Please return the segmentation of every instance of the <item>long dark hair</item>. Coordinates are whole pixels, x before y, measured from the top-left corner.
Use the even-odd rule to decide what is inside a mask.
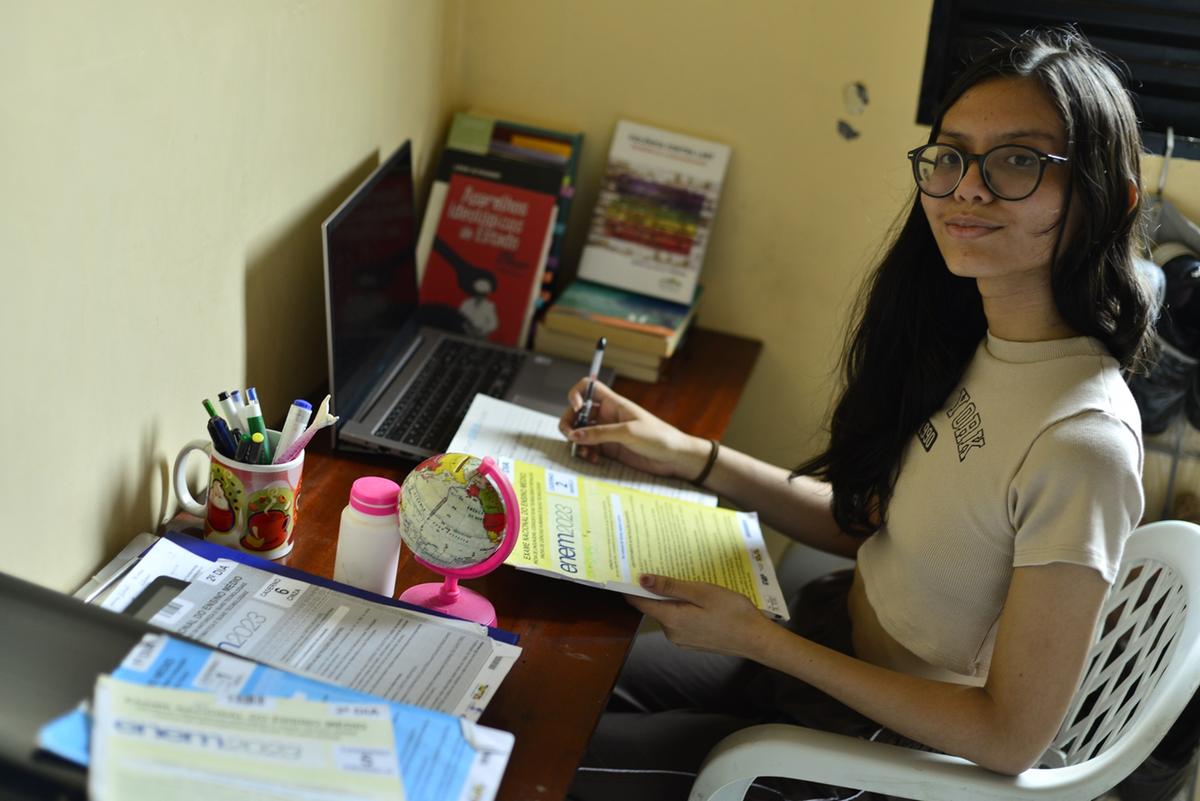
[[[829,481],[833,490],[833,515],[844,532],[867,537],[885,520],[902,455],[920,426],[940,408],[961,378],[988,326],[975,280],[952,275],[941,256],[915,189],[909,210],[896,225],[894,239],[861,291],[842,362],[846,386],[831,415],[829,444],[823,452],[797,467],[792,476],[811,475]],[[1152,303],[1132,260],[1140,241],[1140,138],[1133,104],[1112,62],[1072,29],[1028,32],[999,46],[967,67],[952,85],[933,124],[929,141],[936,141],[944,113],[970,87],[992,78],[1015,77],[1037,80],[1058,111],[1067,132],[1070,179],[1052,257],[1051,286],[1058,313],[1075,332],[1099,339],[1126,370],[1141,366],[1151,342]],[[1070,238],[1062,237],[1069,204],[1079,203],[1078,223]],[[1139,189],[1139,201],[1129,207],[1130,182]]]

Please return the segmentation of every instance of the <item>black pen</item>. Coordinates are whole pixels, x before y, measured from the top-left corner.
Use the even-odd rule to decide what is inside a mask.
[[[597,342],[596,348],[589,371],[589,378],[584,397],[583,403],[575,419],[573,428],[580,428],[588,425],[593,402],[592,398],[595,384],[603,357],[606,345],[606,337],[600,337]],[[577,449],[577,443],[571,442],[571,456],[575,457]]]

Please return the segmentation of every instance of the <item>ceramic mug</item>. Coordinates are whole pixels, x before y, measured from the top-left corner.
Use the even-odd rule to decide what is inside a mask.
[[[215,451],[211,441],[197,439],[186,444],[175,460],[172,481],[175,494],[181,506],[190,514],[204,519],[204,535],[206,540],[242,550],[270,559],[277,559],[289,553],[293,546],[299,507],[304,451],[289,462],[270,465],[255,465],[238,462]],[[205,452],[210,464],[206,503],[201,503],[193,497],[186,481],[186,460],[192,451]],[[273,447],[278,440],[279,432],[272,430],[267,434]]]

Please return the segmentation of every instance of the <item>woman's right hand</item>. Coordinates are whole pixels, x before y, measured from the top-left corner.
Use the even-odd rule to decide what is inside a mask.
[[[596,463],[600,454],[649,473],[689,480],[701,473],[710,451],[710,441],[686,434],[615,392],[600,381],[595,382],[592,397],[591,424],[581,428],[573,428],[578,411],[582,407],[588,379],[583,377],[568,393],[569,407],[560,418],[559,429],[569,440],[578,446],[578,455]]]

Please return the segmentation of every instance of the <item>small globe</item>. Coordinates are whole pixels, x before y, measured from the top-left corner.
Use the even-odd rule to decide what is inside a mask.
[[[505,529],[506,513],[497,490],[478,470],[482,460],[465,454],[441,454],[422,461],[403,481],[399,510],[401,538],[417,557],[435,567],[454,569],[469,568],[486,560],[500,548]]]

